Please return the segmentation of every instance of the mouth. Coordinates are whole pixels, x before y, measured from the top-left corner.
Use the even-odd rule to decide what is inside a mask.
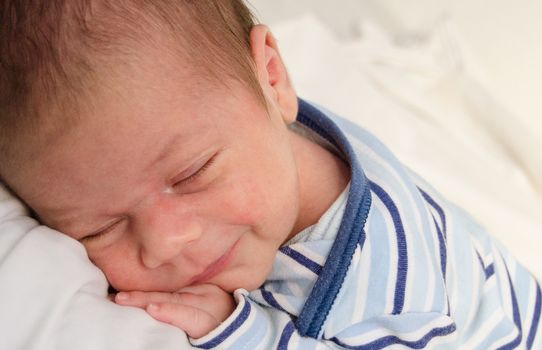
[[[236,248],[238,244],[239,240],[238,240],[221,256],[216,260],[206,267],[204,271],[196,276],[190,281],[189,285],[199,284],[208,280],[219,274],[221,272],[228,266],[232,259],[235,254]]]

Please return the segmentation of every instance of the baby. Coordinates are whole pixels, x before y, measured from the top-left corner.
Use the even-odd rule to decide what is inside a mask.
[[[209,349],[314,349],[448,348],[453,349],[542,348],[540,328],[541,291],[535,279],[466,215],[402,165],[371,134],[325,110],[297,98],[273,37],[266,26],[256,24],[242,0],[115,0],[0,1],[0,177],[30,208],[41,222],[79,241],[116,291],[115,303],[145,309],[150,316],[186,331],[193,346]]]

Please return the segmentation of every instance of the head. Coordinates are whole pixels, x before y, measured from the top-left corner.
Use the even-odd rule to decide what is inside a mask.
[[[81,242],[85,247],[90,258],[105,274],[112,286],[119,290],[174,291],[191,284],[206,282],[216,284],[227,290],[243,287],[252,290],[264,281],[279,246],[294,233],[300,219],[298,170],[287,125],[296,119],[297,101],[273,38],[265,26],[254,25],[249,12],[241,1],[144,1],[66,1],[3,1],[0,8],[2,41],[0,48],[0,174],[5,182],[36,214],[39,220]]]

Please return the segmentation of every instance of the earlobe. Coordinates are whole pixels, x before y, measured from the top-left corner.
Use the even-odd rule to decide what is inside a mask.
[[[268,105],[273,106],[279,110],[285,123],[289,124],[295,121],[298,106],[297,101],[297,96],[288,76],[286,68],[280,55],[276,41],[273,37],[268,28],[264,25],[257,25],[252,28],[250,36],[251,51],[255,66],[257,77],[263,90],[265,96],[268,101]]]

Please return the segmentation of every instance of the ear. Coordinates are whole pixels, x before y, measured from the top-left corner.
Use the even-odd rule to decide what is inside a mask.
[[[288,124],[294,122],[297,115],[298,105],[297,96],[288,76],[286,68],[281,57],[275,40],[266,25],[256,25],[251,29],[250,38],[251,52],[255,65],[257,76],[269,106],[278,109],[282,116],[282,119]]]

